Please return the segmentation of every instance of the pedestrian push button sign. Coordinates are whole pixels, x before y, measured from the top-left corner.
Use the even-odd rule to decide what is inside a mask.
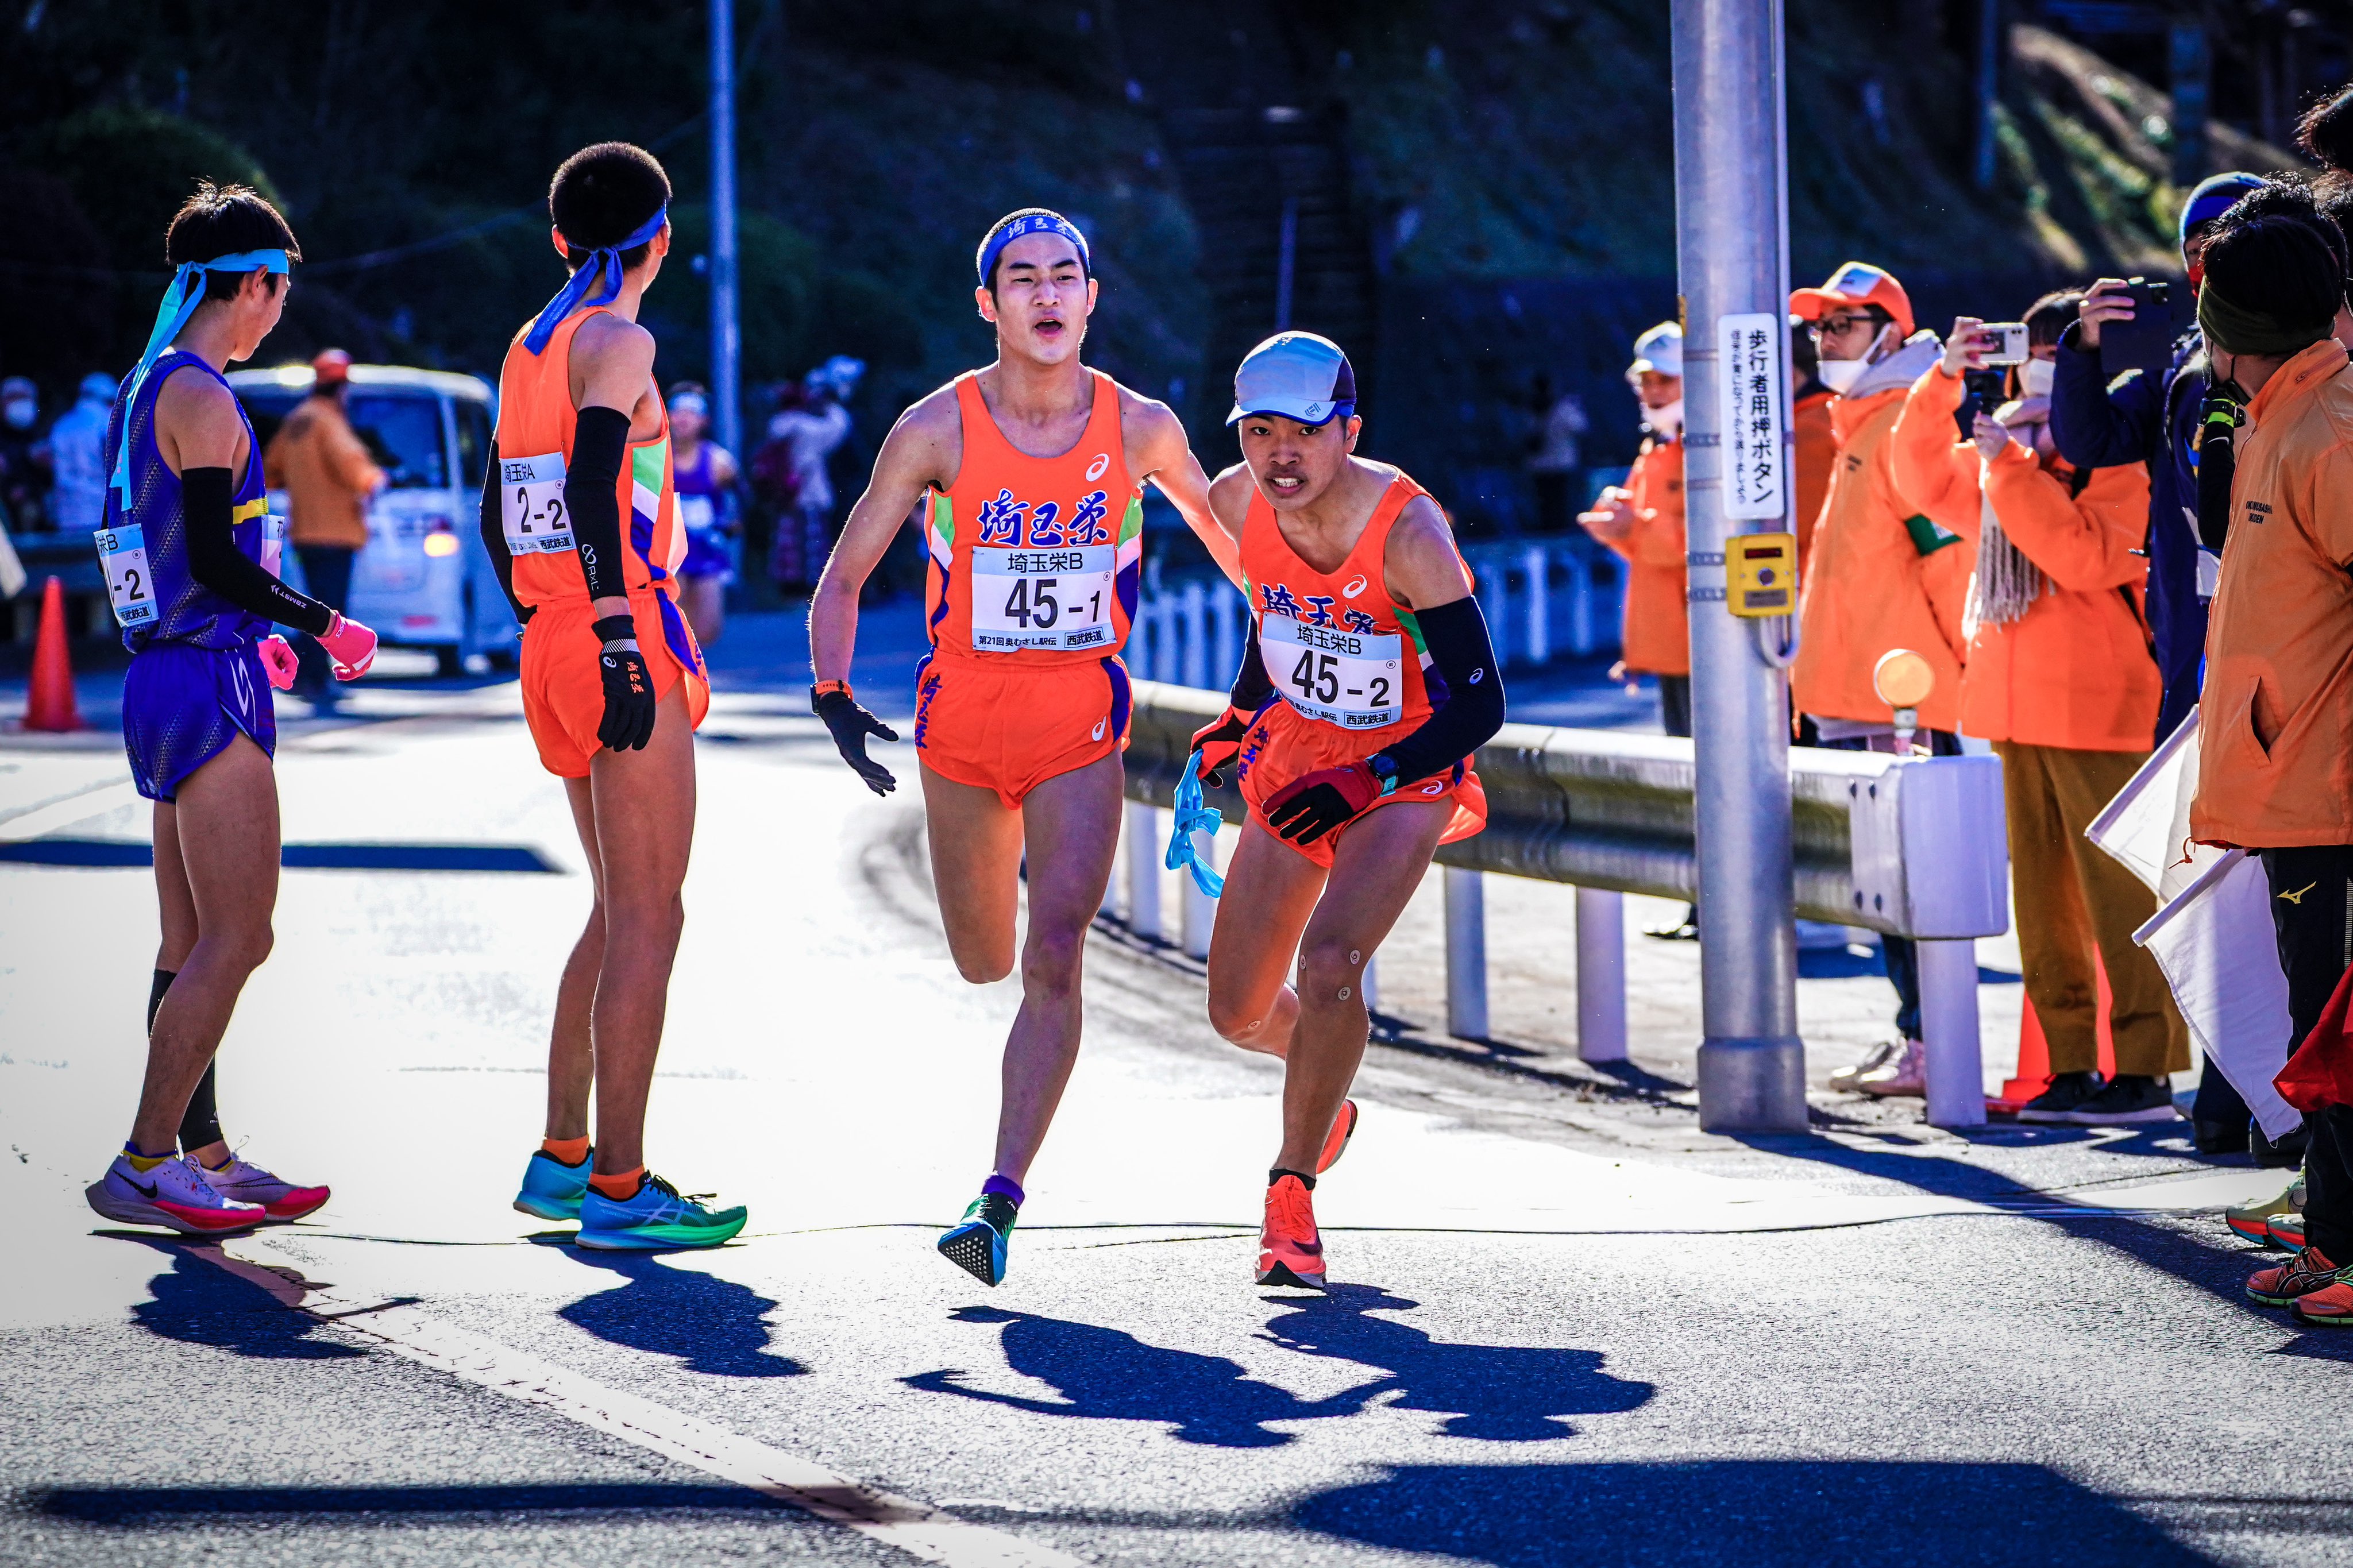
[[[1796,536],[1785,531],[1735,535],[1726,539],[1727,605],[1733,616],[1752,618],[1790,616],[1797,607]]]
[[[1718,318],[1718,356],[1724,517],[1732,521],[1783,521],[1788,516],[1790,449],[1786,438],[1788,386],[1784,366],[1784,349],[1788,331],[1784,318],[1775,312],[1733,313]]]

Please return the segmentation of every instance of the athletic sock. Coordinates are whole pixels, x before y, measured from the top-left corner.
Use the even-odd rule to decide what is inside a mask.
[[[1277,1167],[1270,1170],[1268,1185],[1271,1187],[1285,1176],[1293,1176],[1299,1179],[1311,1193],[1316,1185],[1316,1177],[1312,1173]]]
[[[568,1167],[577,1166],[589,1156],[591,1145],[590,1137],[585,1136],[563,1139],[543,1138],[542,1151],[558,1163]]]
[[[155,1019],[162,1001],[176,975],[176,972],[169,972],[159,969],[153,970],[146,1016],[147,1029],[152,1034]]]
[[[588,1179],[590,1185],[602,1195],[613,1201],[624,1201],[635,1195],[640,1188],[647,1168],[641,1164],[628,1171],[611,1173],[593,1173]]]
[[[217,1115],[216,1064],[209,1061],[190,1099],[180,1125],[178,1141],[182,1149],[194,1150],[225,1141]]]
[[[127,1141],[123,1147],[123,1154],[135,1170],[142,1173],[173,1158],[175,1152],[168,1150],[162,1154],[149,1155],[139,1151],[133,1143]]]
[[[1021,1185],[1011,1178],[998,1173],[993,1173],[984,1182],[981,1191],[982,1195],[998,1194],[1008,1197],[1017,1209],[1025,1202],[1025,1194]]]

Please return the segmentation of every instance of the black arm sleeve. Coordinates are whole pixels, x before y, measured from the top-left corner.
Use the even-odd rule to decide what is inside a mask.
[[[1274,695],[1274,689],[1264,664],[1257,633],[1255,617],[1248,616],[1246,611],[1245,645],[1239,670],[1229,692],[1229,702],[1233,708],[1244,713],[1254,713]]]
[[[316,637],[327,633],[334,615],[329,606],[290,587],[237,549],[234,538],[231,477],[227,468],[186,468],[180,477],[190,572],[199,584],[240,609]]]
[[[1424,641],[1446,686],[1446,700],[1418,729],[1383,751],[1397,763],[1397,776],[1401,784],[1431,776],[1467,758],[1498,731],[1504,719],[1504,695],[1485,623],[1475,597],[1467,597],[1416,614]]]
[[[626,457],[629,425],[628,414],[599,405],[578,410],[573,451],[564,487],[565,504],[571,519],[578,559],[591,599],[627,595],[617,487]]]
[[[504,536],[501,513],[501,483],[496,453],[490,454],[480,504],[480,532],[485,549],[518,624],[527,624],[533,608],[523,605],[515,595],[512,584],[512,557]]]

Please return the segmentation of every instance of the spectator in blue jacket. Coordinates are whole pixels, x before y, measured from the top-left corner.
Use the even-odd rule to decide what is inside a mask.
[[[2196,455],[2189,444],[2207,384],[2204,340],[2194,324],[2176,342],[2169,369],[2155,385],[2143,373],[2129,373],[2111,385],[2100,368],[2099,332],[2103,322],[2132,318],[2124,279],[2100,279],[2086,294],[2080,319],[2061,339],[2049,428],[2061,456],[2080,469],[2147,462],[2151,479],[2147,606],[2164,690],[2152,746],[2172,733],[2197,701],[2207,616],[2217,563],[2210,553],[2202,567],[2196,523]],[[2202,276],[2200,258],[2208,230],[2236,201],[2265,183],[2250,173],[2213,174],[2196,187],[2180,215],[2178,237],[2192,289]]]

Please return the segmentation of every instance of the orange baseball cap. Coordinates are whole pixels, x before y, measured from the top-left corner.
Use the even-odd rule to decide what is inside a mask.
[[[317,385],[331,386],[346,381],[353,362],[350,354],[343,350],[332,348],[322,352],[311,361]]]
[[[1908,297],[1900,283],[1885,270],[1859,261],[1848,261],[1836,269],[1823,287],[1794,289],[1790,300],[1790,311],[1802,321],[1814,321],[1833,307],[1879,306],[1894,319],[1902,338],[1911,337],[1915,325]]]

